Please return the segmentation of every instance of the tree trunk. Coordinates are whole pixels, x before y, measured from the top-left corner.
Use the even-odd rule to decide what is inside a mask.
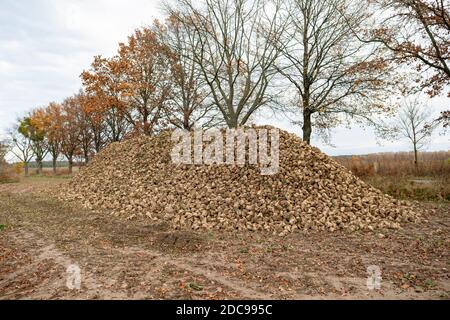
[[[312,126],[311,117],[312,113],[307,109],[303,111],[303,141],[310,145],[311,143]]]
[[[238,116],[230,116],[227,122],[228,125],[230,129],[237,129],[239,125],[238,124]]]
[[[414,144],[414,159],[415,169],[418,170],[418,153],[417,146],[418,145]]]
[[[71,157],[68,158],[69,167],[68,168],[70,176],[73,172],[73,158]]]
[[[25,161],[24,166],[25,177],[28,177],[29,175],[29,165],[27,161],[26,163]]]
[[[57,170],[56,166],[57,164],[57,160],[54,156],[52,160],[53,174],[55,175],[57,174]]]
[[[189,120],[189,116],[185,115],[184,116],[183,125],[183,129],[187,131],[191,131],[190,121]]]
[[[42,161],[41,159],[37,159],[37,175],[41,175],[42,173]]]
[[[98,154],[101,150],[101,143],[100,139],[96,139],[95,144],[95,153]]]
[[[84,158],[85,164],[88,164],[90,159],[89,158],[89,152],[88,148],[84,148],[83,154]]]

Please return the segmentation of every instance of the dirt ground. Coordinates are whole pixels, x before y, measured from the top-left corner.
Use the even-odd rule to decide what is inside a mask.
[[[260,233],[236,233],[173,231],[164,225],[154,223],[147,219],[125,220],[106,213],[96,214],[71,204],[57,202],[44,191],[66,181],[62,179],[34,178],[15,184],[0,185],[0,299],[450,299],[450,204],[417,204],[427,212],[434,208],[434,213],[427,213],[425,222],[419,225],[408,225],[401,231],[385,230],[374,233],[364,232],[350,233],[298,233],[282,238]],[[66,286],[68,266],[76,264],[81,270],[81,290],[71,290]],[[367,283],[369,266],[378,266],[382,272],[381,290],[368,290]]]

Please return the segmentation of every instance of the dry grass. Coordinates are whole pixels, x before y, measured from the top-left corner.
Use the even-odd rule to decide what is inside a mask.
[[[364,177],[364,180],[368,183],[386,193],[398,199],[405,199],[423,201],[443,201],[450,202],[450,176],[425,178],[419,179],[414,179],[414,177],[400,177],[378,176]]]
[[[348,157],[346,156],[334,158],[349,169],[356,175],[360,177],[373,176],[411,176],[422,177],[450,175],[450,151],[443,152],[425,152],[419,154],[419,164],[417,168],[415,166],[413,153],[404,152],[394,153],[383,153]]]
[[[450,151],[444,152],[428,152],[420,153],[419,158],[420,161],[418,169],[415,168],[413,160],[413,154],[408,152],[394,153],[386,153],[372,154],[363,156],[337,157],[335,159],[354,173],[354,174],[385,193],[393,196],[399,199],[410,199],[422,201],[450,201]],[[1,173],[0,171],[0,183],[16,182],[23,173],[23,169],[17,174],[14,168],[9,167]],[[69,177],[68,168],[64,167],[58,167],[56,177]],[[54,176],[52,168],[44,168],[41,176],[50,178]],[[35,168],[30,168],[29,173],[32,178],[38,178]],[[80,167],[74,167],[72,172],[77,173]]]
[[[69,169],[66,167],[57,167],[56,176],[69,176]],[[53,173],[53,168],[47,168],[47,167],[42,169],[42,174],[41,172],[40,176],[49,177],[55,176],[54,171]],[[35,168],[30,168],[29,171],[29,175],[33,177],[34,176],[39,176],[37,173],[37,169]],[[79,171],[79,167],[73,167],[73,174],[75,174]]]
[[[412,153],[394,153],[374,154],[362,156],[342,157],[337,157],[336,160],[345,166],[355,174],[367,182],[385,193],[400,199],[410,199],[424,201],[450,201],[450,151],[446,152],[435,152],[421,153],[419,156],[419,167],[415,167]]]
[[[16,174],[11,166],[5,163],[0,163],[0,184],[3,183],[11,183],[16,182],[19,180],[19,176]]]

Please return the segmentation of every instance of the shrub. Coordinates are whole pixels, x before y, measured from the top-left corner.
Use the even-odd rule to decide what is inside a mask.
[[[16,175],[20,175],[23,174],[24,170],[24,163],[20,162],[18,163],[16,163],[12,165],[12,169],[13,171]]]
[[[19,180],[18,176],[13,170],[11,166],[4,161],[0,162],[0,183],[9,183],[16,182]]]

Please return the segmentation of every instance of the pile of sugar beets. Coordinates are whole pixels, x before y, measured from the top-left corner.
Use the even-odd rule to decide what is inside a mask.
[[[247,164],[243,166],[210,164],[194,165],[174,163],[171,154],[177,142],[173,140],[171,131],[165,131],[153,137],[142,136],[119,143],[112,143],[98,155],[67,184],[57,192],[61,200],[81,202],[85,207],[95,210],[105,210],[131,219],[137,216],[145,216],[155,221],[164,221],[176,229],[204,229],[265,231],[282,236],[297,230],[349,231],[364,230],[375,230],[381,228],[400,228],[403,223],[420,221],[421,217],[410,204],[395,199],[364,183],[345,168],[315,148],[308,145],[295,135],[279,130],[279,170],[277,174],[262,175],[260,166]]]

